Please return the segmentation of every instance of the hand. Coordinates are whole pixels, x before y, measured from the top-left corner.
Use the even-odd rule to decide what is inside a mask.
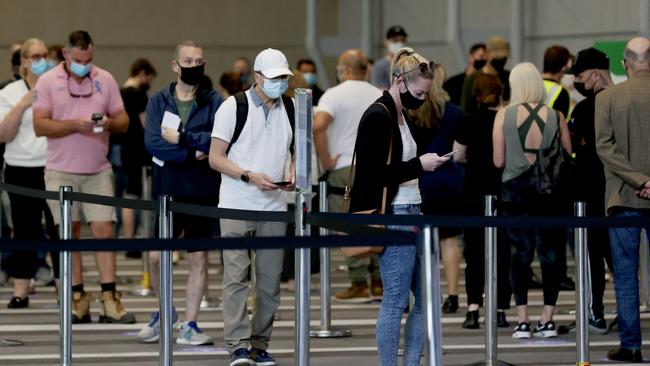
[[[77,133],[86,134],[93,133],[93,129],[95,125],[94,122],[86,120],[78,119],[79,120],[74,120],[72,121],[74,128],[74,129]]]
[[[98,122],[96,126],[98,127],[102,127],[104,132],[108,132],[112,131],[110,130],[115,119],[104,116],[104,117],[102,120]]]
[[[646,199],[650,199],[650,181],[647,181],[640,190],[636,192],[639,197],[642,198]]]
[[[448,161],[451,157],[443,157],[439,156],[435,153],[428,153],[419,157],[422,167],[424,171],[434,171],[438,167]]]
[[[340,158],[341,154],[337,154],[336,156],[332,157],[331,156],[323,161],[322,162],[323,167],[324,171],[330,171],[334,169],[336,165],[339,158]]]
[[[195,154],[195,158],[200,161],[205,159],[209,156],[208,155],[202,152],[197,150]]]
[[[18,105],[24,109],[25,109],[29,108],[32,104],[34,97],[35,93],[35,89],[31,89],[28,93],[24,95],[18,103]]]
[[[162,126],[162,131],[161,135],[164,140],[173,145],[177,145],[179,142],[180,134],[181,133],[175,130],[163,127]]]
[[[294,191],[295,189],[295,169],[293,169],[287,179],[287,180],[291,183],[285,186],[279,188],[283,190],[284,191]]]
[[[274,184],[272,179],[265,174],[260,173],[248,172],[249,182],[255,185],[263,191],[271,191],[281,188]]]

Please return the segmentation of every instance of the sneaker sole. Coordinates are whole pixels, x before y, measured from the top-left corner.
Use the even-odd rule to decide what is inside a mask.
[[[360,304],[371,303],[375,300],[371,297],[365,297],[363,298],[355,298],[343,299],[335,298],[335,301],[339,303],[350,304]]]
[[[513,332],[512,338],[517,339],[530,339],[531,337],[531,333],[529,332],[515,332],[514,334]]]
[[[160,337],[161,336],[157,335],[149,338],[144,338],[138,337],[142,342],[147,343],[153,343],[158,341]]]
[[[92,321],[91,316],[88,314],[81,318],[79,318],[73,314],[72,317],[72,324],[78,324],[91,323]]]
[[[274,361],[262,362],[258,362],[252,361],[252,365],[263,366],[275,366],[278,364]]]
[[[601,335],[605,335],[609,332],[607,328],[604,329],[593,326],[590,323],[589,328],[589,330],[594,333]]]
[[[211,340],[203,342],[193,342],[189,340],[187,340],[183,338],[177,338],[176,342],[177,344],[186,345],[199,346],[208,345],[212,345],[215,343]]]
[[[127,315],[120,319],[115,319],[110,317],[104,316],[100,316],[99,319],[99,323],[103,323],[122,324],[132,324],[136,323],[135,317],[133,316],[129,316]]]
[[[537,338],[552,338],[557,337],[558,334],[556,330],[549,330],[545,331],[535,332],[532,334]]]
[[[256,365],[256,364],[253,360],[247,359],[238,359],[240,360],[235,360],[230,363],[229,365],[231,366],[250,365]]]

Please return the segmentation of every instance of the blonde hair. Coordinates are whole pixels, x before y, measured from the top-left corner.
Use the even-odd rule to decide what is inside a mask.
[[[450,100],[448,93],[443,88],[443,84],[446,77],[446,73],[443,66],[440,64],[434,64],[433,69],[433,80],[431,88],[426,97],[424,104],[419,108],[417,110],[409,111],[409,115],[414,121],[417,126],[426,128],[430,128],[434,126],[438,126],[444,115],[445,107]]]
[[[393,85],[400,76],[407,83],[414,83],[418,78],[433,79],[433,73],[431,65],[429,61],[417,53],[410,47],[405,47],[398,50],[394,55],[392,60],[390,69],[391,77],[391,85]]]
[[[523,62],[516,65],[512,70],[509,77],[509,81],[511,89],[510,101],[509,104],[514,105],[525,103],[544,103],[546,96],[546,92],[541,74],[534,64],[527,62]]]
[[[29,54],[29,50],[32,46],[38,44],[42,44],[45,48],[45,43],[41,40],[37,38],[29,38],[22,43],[20,51],[21,57],[21,59],[28,59],[30,55]],[[20,75],[24,78],[26,77],[28,73],[28,69],[22,65],[22,61],[21,63],[20,70]]]

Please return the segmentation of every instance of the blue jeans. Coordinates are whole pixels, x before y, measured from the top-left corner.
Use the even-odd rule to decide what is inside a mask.
[[[614,282],[616,298],[619,334],[621,346],[628,349],[640,349],[642,341],[640,324],[639,307],[640,303],[639,296],[639,284],[638,274],[639,262],[640,228],[610,228],[609,232],[611,243],[612,260],[614,268]],[[614,212],[612,217],[650,217],[650,212],[631,209],[622,209]],[[646,228],[646,233],[650,233],[650,226]]]
[[[406,324],[405,335],[404,365],[411,366],[418,366],[423,349],[424,338],[421,283],[420,278],[420,256],[415,246],[387,246],[380,256],[380,272],[384,290],[376,327],[376,337],[380,366],[397,366],[401,320],[409,300],[409,292],[413,292],[415,299],[415,306],[409,313]],[[393,205],[393,213],[397,215],[420,215],[420,205]],[[413,227],[395,226],[389,226],[389,229],[412,231]]]

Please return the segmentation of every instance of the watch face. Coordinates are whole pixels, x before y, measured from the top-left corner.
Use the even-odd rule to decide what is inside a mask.
[[[247,174],[242,174],[241,176],[241,180],[246,183],[248,183],[249,182],[249,178]]]

